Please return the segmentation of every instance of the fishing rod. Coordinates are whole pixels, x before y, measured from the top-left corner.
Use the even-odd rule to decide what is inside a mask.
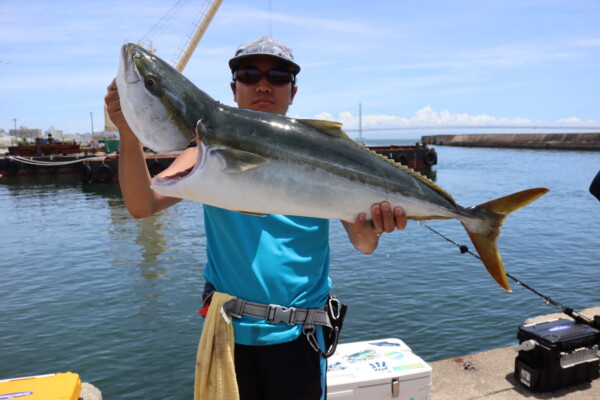
[[[508,273],[505,275],[519,285],[529,290],[543,299],[548,304],[550,304],[560,309],[565,314],[572,318],[578,323],[583,323],[600,330],[600,315],[596,315],[593,320],[586,317],[572,308],[564,305],[555,300],[550,297],[545,295]],[[467,253],[480,260],[482,259],[476,254],[469,250],[468,246],[457,243],[451,239],[427,225],[422,221],[415,221],[421,226],[436,234],[459,248],[461,254]]]

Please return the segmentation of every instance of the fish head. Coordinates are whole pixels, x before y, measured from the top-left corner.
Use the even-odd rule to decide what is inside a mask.
[[[119,68],[116,81],[119,93],[122,111],[126,120],[133,132],[143,145],[158,153],[170,152],[186,148],[195,135],[196,122],[204,116],[204,110],[213,100],[194,85],[178,71],[160,58],[137,45],[131,43],[122,46]]]

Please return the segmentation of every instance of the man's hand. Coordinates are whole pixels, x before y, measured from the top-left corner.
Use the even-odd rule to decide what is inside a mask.
[[[121,107],[118,89],[115,80],[113,80],[107,89],[107,93],[105,96],[105,101],[107,112],[111,121],[113,122],[120,132],[120,138],[122,143],[127,141],[132,142],[137,145],[140,143],[133,133],[124,116]]]
[[[407,219],[405,212],[401,207],[396,207],[393,211],[388,201],[374,204],[371,208],[372,221],[367,222],[365,213],[359,214],[353,224],[342,220],[342,222],[348,234],[350,240],[356,249],[366,254],[370,254],[377,248],[380,235],[384,232],[390,233],[397,229],[402,230],[406,227]]]
[[[120,100],[118,91],[115,80],[113,80],[107,89],[107,92],[105,96],[105,103],[107,107],[107,111],[110,118],[113,123],[118,127],[121,125],[125,125],[127,124],[121,110]]]

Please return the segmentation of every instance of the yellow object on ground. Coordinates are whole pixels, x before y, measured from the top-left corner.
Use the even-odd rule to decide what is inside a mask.
[[[234,338],[233,325],[230,318],[222,310],[223,304],[235,297],[223,293],[214,292],[206,318],[197,353],[194,400],[239,400],[239,394],[234,365]]]
[[[6,399],[25,398],[28,400],[78,400],[81,390],[81,381],[78,374],[70,372],[44,375],[4,380],[0,381],[0,399]]]

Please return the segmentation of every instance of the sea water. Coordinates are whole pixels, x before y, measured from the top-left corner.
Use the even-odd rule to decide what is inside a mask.
[[[186,201],[143,221],[130,218],[116,184],[81,185],[74,176],[0,178],[0,379],[73,370],[100,389],[106,399],[191,399],[196,350],[203,322],[196,311],[201,308],[202,269],[206,259],[201,205]],[[422,359],[433,361],[515,344],[518,327],[526,318],[558,310],[510,280],[514,293],[506,293],[493,281],[479,261],[435,234],[411,221],[404,231],[383,235],[378,250],[368,257],[353,250],[339,221],[331,221],[331,273],[334,293],[349,306],[341,342],[395,337],[404,340]],[[587,191],[600,166],[600,152],[467,148],[437,146],[439,164],[433,168],[433,178],[463,206],[470,206],[528,188],[545,186],[552,191],[507,219],[498,243],[508,272],[553,299],[578,310],[600,304],[600,202]],[[461,225],[454,220],[426,223],[459,244],[471,245]]]

